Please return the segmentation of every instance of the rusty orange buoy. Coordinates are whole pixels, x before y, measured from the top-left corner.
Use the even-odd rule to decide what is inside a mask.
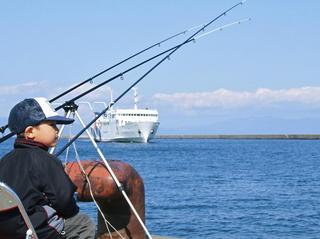
[[[92,160],[86,160],[80,162],[86,174],[89,178],[93,195],[106,218],[124,238],[145,239],[145,232],[134,215],[125,199],[115,183],[103,162]],[[143,180],[134,168],[128,164],[117,160],[107,160],[114,173],[120,182],[141,219],[144,221],[145,217],[145,211],[144,188]],[[77,187],[77,197],[79,201],[88,202],[93,201],[90,192],[89,185],[85,176],[77,162],[70,162],[66,164],[65,169],[70,178]],[[98,211],[98,238],[103,239],[111,238],[109,235],[108,230],[100,213]],[[112,238],[122,238],[114,230],[109,227]]]

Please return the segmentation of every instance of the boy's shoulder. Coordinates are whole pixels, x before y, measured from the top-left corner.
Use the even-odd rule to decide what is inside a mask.
[[[49,153],[48,151],[40,149],[41,148],[33,148],[30,152],[30,156],[34,159],[42,161],[57,162],[57,160],[60,164],[60,161],[58,157],[54,155]]]
[[[0,159],[0,164],[1,166],[1,162],[7,162],[15,163],[20,162],[26,164],[31,164],[35,163],[40,164],[48,164],[55,163],[61,164],[61,161],[56,156],[51,154],[47,151],[39,148],[15,148]]]

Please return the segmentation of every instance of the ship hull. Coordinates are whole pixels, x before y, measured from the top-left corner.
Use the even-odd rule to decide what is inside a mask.
[[[104,125],[97,127],[93,130],[95,140],[105,142],[129,142],[146,143],[154,138],[158,129],[159,122],[130,122],[124,125],[111,124]]]

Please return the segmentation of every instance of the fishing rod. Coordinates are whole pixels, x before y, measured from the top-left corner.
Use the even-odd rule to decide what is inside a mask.
[[[238,6],[243,4],[246,0],[244,0],[234,5],[222,13],[206,24],[192,35],[183,42],[172,49],[171,52],[164,57],[152,67],[144,74],[129,87],[108,106],[97,115],[81,130],[67,143],[54,155],[58,156],[67,148],[88,129],[91,125],[95,123],[97,119],[101,117],[104,114],[117,102],[125,95],[135,86],[143,79],[148,75],[161,64],[161,63],[170,58],[170,56],[174,53],[184,45],[194,40],[194,37],[214,22],[223,16],[224,16],[230,11]],[[70,102],[73,103],[75,102]]]
[[[246,18],[246,19],[239,20],[229,24],[224,25],[214,29],[207,33],[202,34],[196,37],[192,37],[191,39],[186,40],[186,41],[168,49],[158,54],[143,61],[124,71],[115,75],[86,91],[82,93],[68,101],[55,108],[56,111],[64,107],[90,93],[108,83],[120,77],[122,77],[127,73],[140,66],[164,54],[177,49],[178,48],[188,43],[193,42],[198,39],[202,37],[217,31],[220,31],[228,27],[232,26],[236,24],[240,24],[244,22],[252,20],[250,18]]]
[[[170,48],[134,66],[114,76],[94,87],[86,91],[70,100],[55,108],[56,111],[69,105],[73,102],[86,95],[95,90],[119,77],[121,77],[125,74],[134,69],[158,57],[181,46],[190,42],[194,42],[198,39],[203,37],[216,31],[222,30],[233,25],[242,23],[243,22],[251,20],[248,17],[247,19],[243,19],[232,23],[221,26],[210,31],[206,33],[200,35],[196,37],[192,38],[185,42]],[[14,135],[14,133],[12,132],[0,138],[0,143],[4,142],[5,141]],[[8,126],[6,125],[7,126],[0,127],[0,132],[4,132],[5,130]]]
[[[144,49],[126,58],[102,71],[87,79],[73,87],[69,89],[55,97],[49,100],[50,104],[51,103],[62,97],[67,94],[85,84],[85,83],[92,82],[92,80],[99,76],[116,67],[133,58],[157,46],[159,46],[163,43],[172,39],[180,35],[186,34],[188,32],[195,29],[203,25],[197,25],[199,26],[194,26],[192,27],[175,34],[156,43],[147,47]]]
[[[82,97],[93,91],[110,82],[120,77],[123,77],[123,75],[144,64],[168,52],[178,47],[180,45],[176,45],[178,46],[173,47],[158,54],[124,71],[112,77],[107,80],[88,90],[75,97],[70,100],[67,101],[61,105],[55,108],[55,111],[68,106],[73,104],[71,103]],[[11,132],[1,138],[0,139],[0,143],[1,143],[12,137],[12,136],[16,134],[13,132]],[[0,132],[5,132],[5,131],[8,127],[8,125],[6,125],[1,127],[0,128]]]
[[[76,89],[85,84],[92,81],[99,76],[124,63],[129,60],[153,48],[157,46],[159,46],[163,43],[172,39],[176,37],[187,33],[188,32],[198,28],[203,25],[198,25],[184,30],[178,33],[172,35],[158,42],[153,44],[138,52],[128,57],[100,72],[92,76],[80,83],[63,92],[57,96],[49,100],[50,104],[51,103],[71,92]],[[5,131],[8,127],[8,125],[3,125],[5,126],[0,127],[0,133],[4,133]],[[11,137],[13,135],[7,135],[3,137],[1,139],[3,138],[3,141],[0,141],[0,143]]]

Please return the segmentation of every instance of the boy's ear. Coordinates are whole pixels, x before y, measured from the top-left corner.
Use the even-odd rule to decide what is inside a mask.
[[[26,139],[34,139],[34,127],[32,126],[28,126],[24,131],[24,135]]]

